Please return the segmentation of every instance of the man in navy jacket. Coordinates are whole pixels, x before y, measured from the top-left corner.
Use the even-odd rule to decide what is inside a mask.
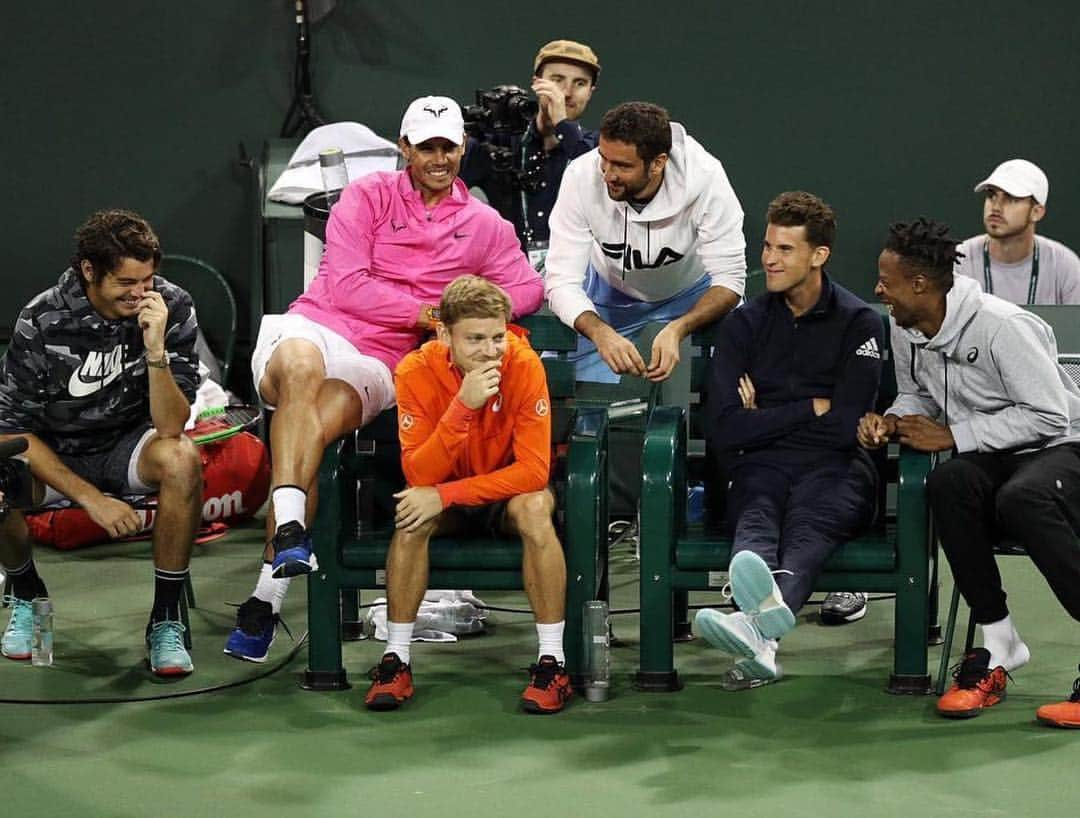
[[[713,357],[708,388],[708,436],[712,447],[729,468],[728,521],[735,538],[729,572],[731,590],[739,611],[728,615],[708,608],[697,615],[696,630],[711,644],[740,658],[721,680],[725,689],[746,689],[778,680],[783,673],[776,661],[777,641],[795,625],[795,614],[808,599],[821,568],[837,545],[855,536],[874,517],[876,469],[855,438],[860,417],[874,406],[881,371],[882,321],[870,306],[830,280],[824,269],[835,240],[836,218],[830,206],[807,192],[787,192],[770,202],[762,258],[768,292],[742,305],[722,323]]]

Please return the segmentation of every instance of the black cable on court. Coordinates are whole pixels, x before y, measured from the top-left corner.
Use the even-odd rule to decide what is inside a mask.
[[[517,614],[530,615],[534,612],[529,609],[519,609],[485,605],[476,607],[481,610]],[[701,603],[687,606],[688,610],[698,610],[708,608],[714,609],[721,608],[728,608],[735,609],[733,603],[723,603],[717,604]],[[640,613],[640,608],[609,609],[609,616]],[[895,594],[880,594],[876,595],[867,595],[867,602],[891,600],[895,598]],[[804,606],[822,605],[823,600],[814,600],[806,602]]]
[[[194,689],[143,696],[124,697],[126,696],[77,698],[41,699],[20,699],[0,698],[0,704],[41,705],[113,704],[120,704],[178,699],[216,692],[238,687],[266,678],[278,672],[292,661],[307,642],[309,632],[305,631],[287,654],[273,665],[252,676],[215,685]]]

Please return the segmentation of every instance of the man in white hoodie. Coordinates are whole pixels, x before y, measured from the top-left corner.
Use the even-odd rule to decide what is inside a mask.
[[[566,171],[550,221],[550,246],[546,262],[546,295],[552,312],[583,336],[577,354],[577,379],[613,383],[624,373],[659,381],[667,379],[679,360],[680,343],[690,332],[723,316],[739,302],[744,290],[746,269],[743,212],[721,164],[660,107],[649,103],[628,101],[604,114],[597,148],[571,162]],[[665,324],[654,339],[649,360],[645,362],[633,340],[650,321]]]
[[[898,397],[884,415],[866,414],[857,433],[861,444],[873,449],[892,439],[926,452],[956,450],[953,457],[932,471],[926,487],[939,536],[957,584],[981,628],[983,646],[968,652],[955,674],[955,683],[937,702],[938,713],[949,718],[970,718],[1003,700],[1009,674],[1029,662],[1030,652],[1013,623],[992,549],[994,543],[1006,540],[1021,542],[1067,612],[1080,621],[1080,552],[1076,546],[1080,523],[1080,390],[1057,362],[1056,342],[1051,328],[1038,317],[998,297],[983,293],[974,279],[952,275],[958,252],[946,226],[922,219],[894,225],[880,259],[876,295],[890,308]],[[1069,700],[1039,707],[1038,721],[1054,726],[1080,728],[1080,679]]]

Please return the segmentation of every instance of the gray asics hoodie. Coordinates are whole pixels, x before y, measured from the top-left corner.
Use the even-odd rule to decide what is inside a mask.
[[[899,394],[887,413],[898,416],[922,414],[949,426],[959,452],[1032,451],[1063,443],[1080,442],[1080,389],[1057,363],[1057,344],[1051,327],[1040,318],[1018,306],[991,295],[984,294],[973,279],[957,276],[946,298],[946,315],[938,334],[928,339],[918,330],[900,328],[891,320],[891,335]]]

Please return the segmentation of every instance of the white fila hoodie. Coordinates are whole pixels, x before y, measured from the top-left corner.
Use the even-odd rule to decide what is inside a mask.
[[[741,296],[744,292],[746,268],[743,211],[720,162],[687,133],[682,125],[671,122],[672,145],[661,186],[653,199],[638,213],[627,203],[610,200],[601,174],[599,150],[594,149],[571,162],[564,173],[557,201],[550,217],[550,247],[546,258],[545,293],[552,311],[570,327],[581,313],[596,309],[582,288],[589,262],[605,282],[631,298],[647,302],[663,301],[691,287],[707,274],[713,286],[723,286]]]

